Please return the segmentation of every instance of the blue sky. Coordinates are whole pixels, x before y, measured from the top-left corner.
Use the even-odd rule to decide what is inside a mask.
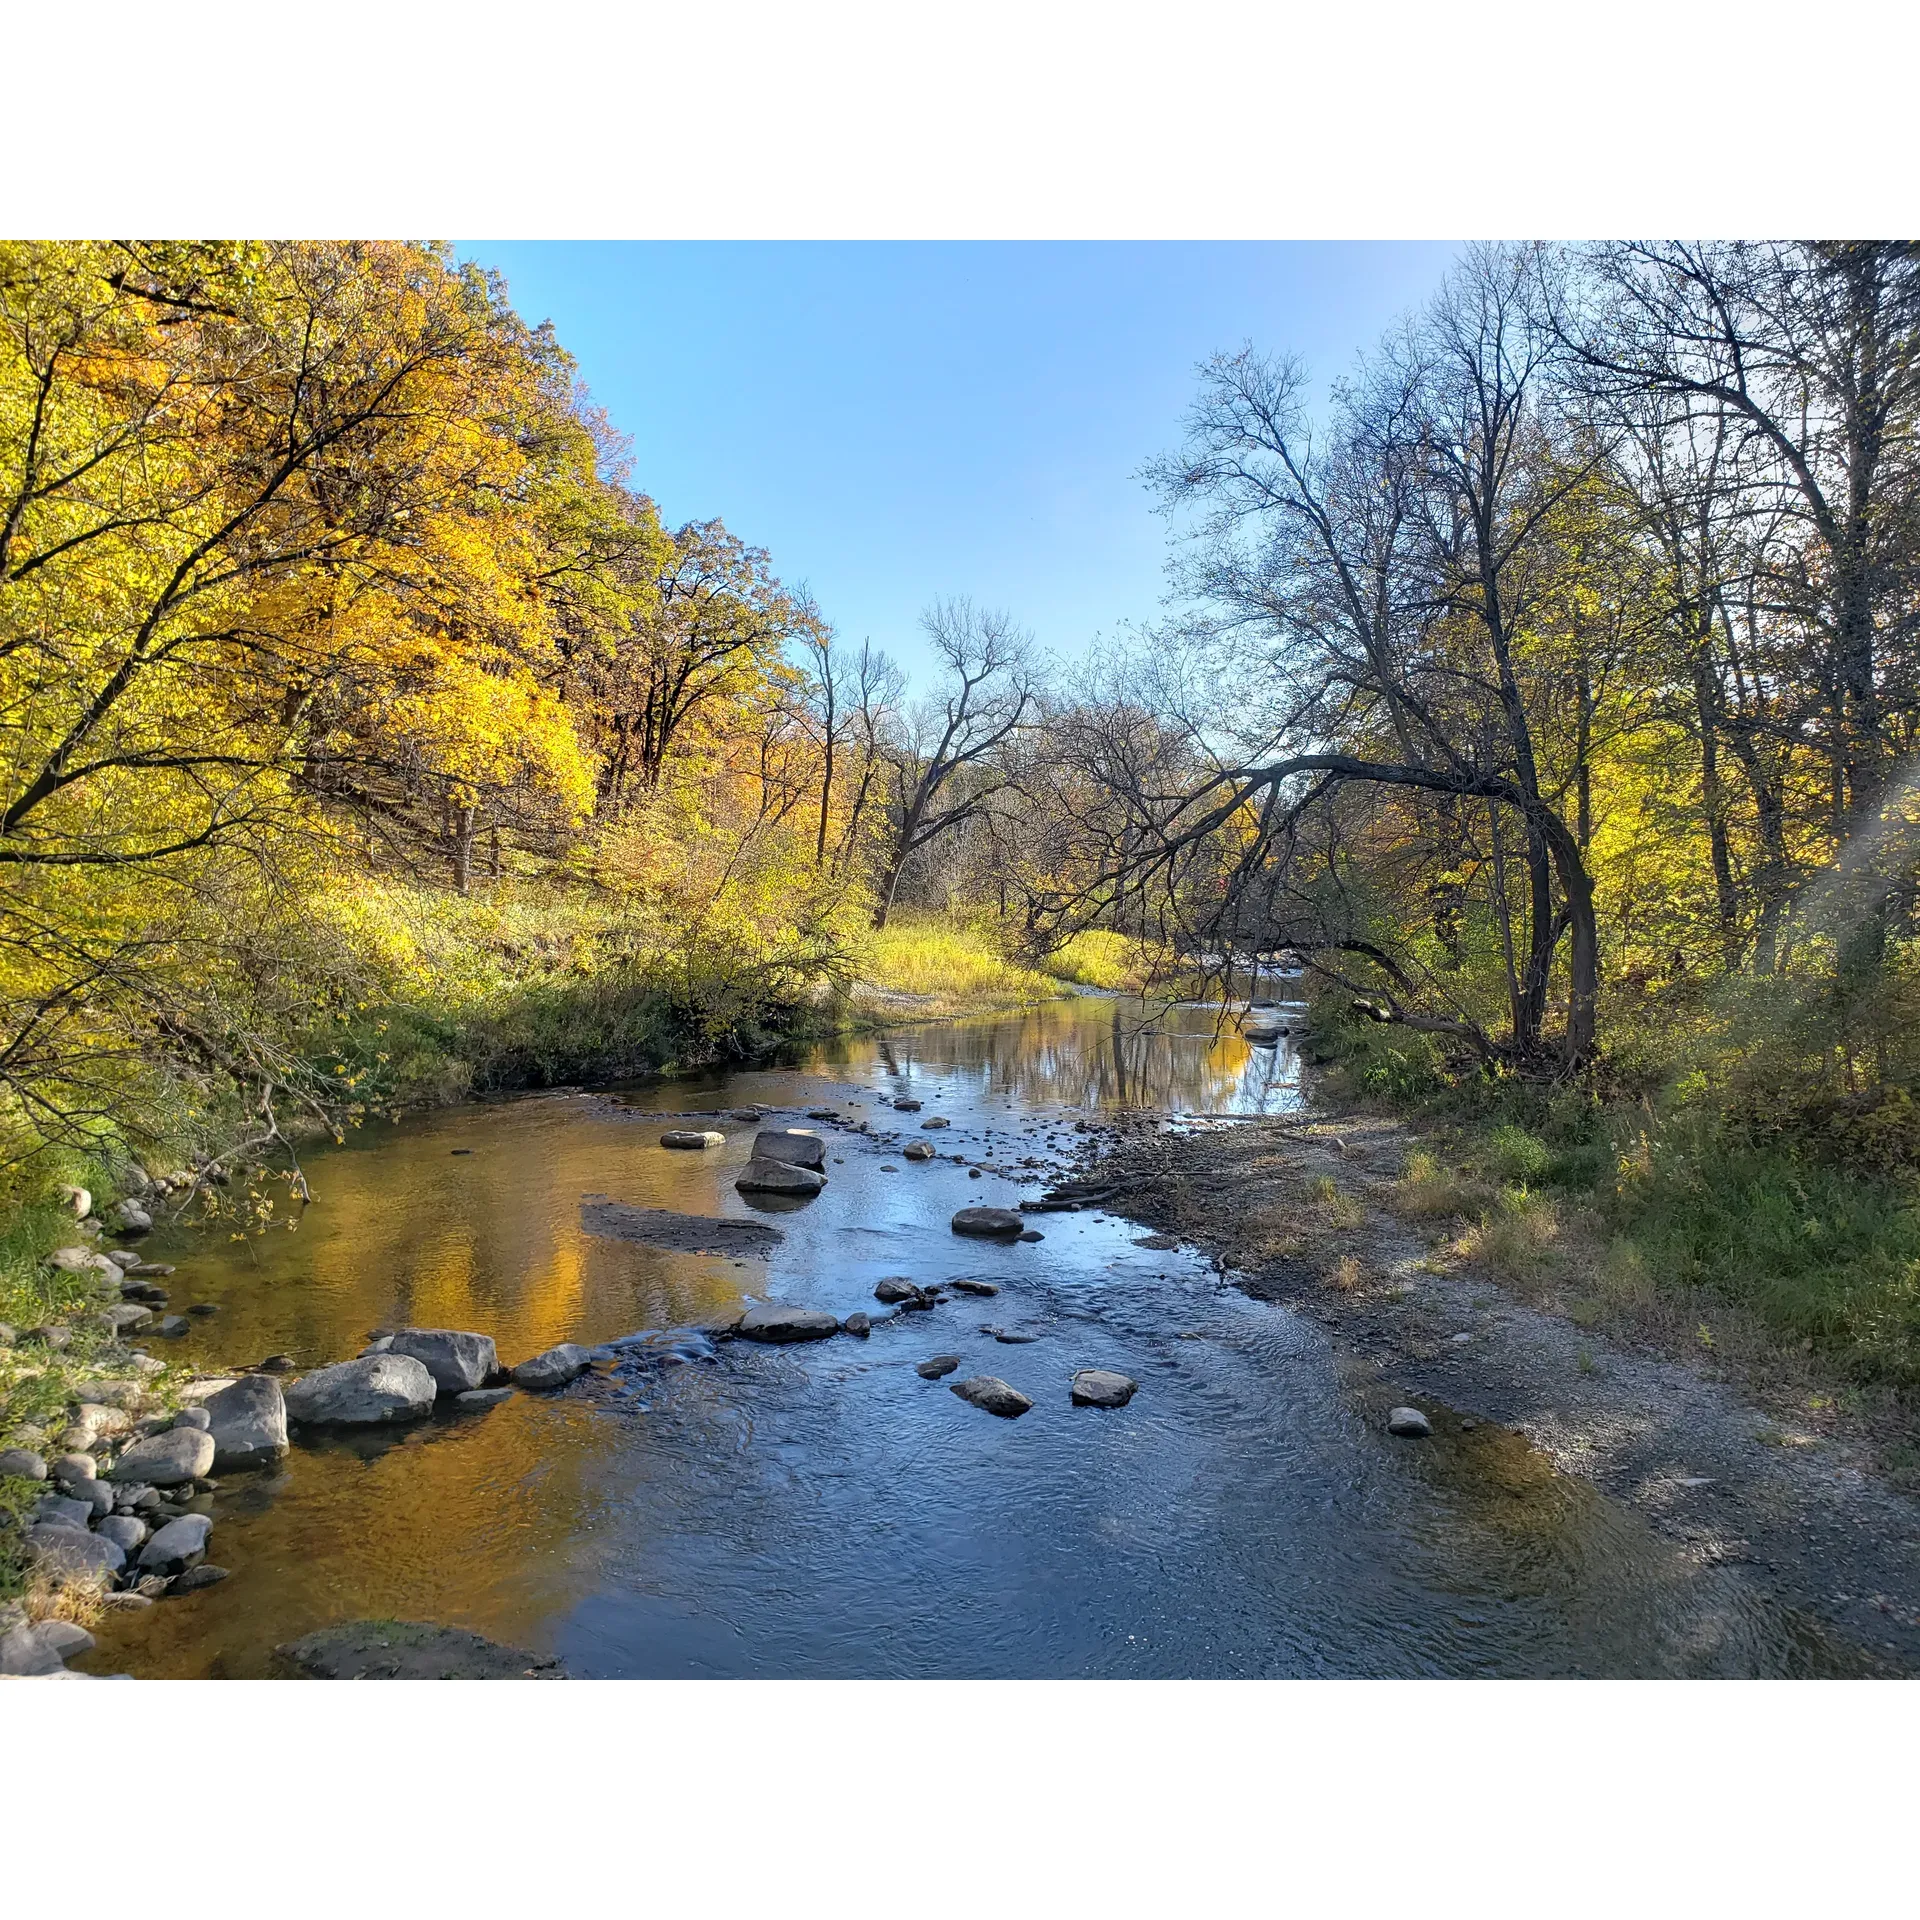
[[[1135,476],[1142,461],[1175,443],[1199,359],[1245,341],[1304,354],[1323,383],[1436,284],[1454,250],[1449,244],[1165,243],[463,243],[457,251],[502,271],[525,318],[552,319],[597,399],[634,445],[634,475],[671,525],[718,515],[740,536],[769,549],[782,579],[808,583],[843,636],[873,639],[914,670],[925,660],[914,633],[919,609],[936,596],[963,593],[1010,610],[1053,652],[1069,659],[1096,633],[1153,617],[1160,603],[1167,531]]]

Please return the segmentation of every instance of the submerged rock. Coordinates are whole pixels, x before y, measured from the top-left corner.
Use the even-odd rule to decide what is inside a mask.
[[[725,1145],[725,1135],[718,1131],[686,1129],[672,1129],[663,1133],[659,1142],[663,1148],[681,1150],[702,1150]]]
[[[412,1622],[373,1620],[345,1623],[325,1628],[275,1649],[278,1660],[298,1677],[332,1680],[394,1679],[555,1680],[567,1678],[559,1662],[495,1643],[462,1629]]]
[[[719,1219],[665,1210],[634,1207],[599,1195],[587,1195],[581,1205],[581,1224],[588,1233],[643,1243],[673,1251],[714,1252],[731,1256],[762,1257],[784,1237],[778,1229],[758,1222]]]
[[[969,1278],[956,1278],[947,1283],[957,1293],[981,1297],[992,1297],[997,1295],[1001,1289],[996,1284]]]
[[[510,1372],[515,1385],[534,1391],[549,1391],[565,1387],[586,1370],[590,1363],[590,1357],[586,1349],[574,1343],[563,1343],[517,1365]]]
[[[210,1564],[200,1564],[187,1570],[172,1581],[168,1591],[171,1596],[177,1597],[217,1584],[230,1576],[229,1569]]]
[[[975,1376],[951,1386],[950,1391],[977,1407],[1003,1418],[1017,1418],[1032,1408],[1032,1401],[1005,1381],[993,1376]]]
[[[456,1409],[467,1411],[485,1411],[513,1397],[513,1390],[510,1386],[466,1391],[453,1397]]]
[[[840,1324],[836,1316],[820,1310],[771,1305],[751,1308],[743,1316],[736,1332],[740,1338],[762,1343],[789,1343],[824,1339],[839,1332]]]
[[[437,1390],[433,1376],[417,1358],[389,1352],[323,1367],[297,1381],[286,1393],[286,1412],[292,1422],[319,1425],[370,1425],[422,1417],[430,1413]]]
[[[217,1447],[210,1433],[192,1428],[169,1428],[132,1444],[114,1463],[106,1477],[115,1482],[143,1483],[166,1488],[204,1477],[213,1470]]]
[[[755,1161],[768,1160],[815,1171],[823,1170],[826,1159],[825,1141],[819,1134],[800,1129],[764,1129],[755,1135],[751,1156]]]
[[[1387,1429],[1390,1434],[1400,1437],[1430,1437],[1432,1430],[1428,1418],[1416,1408],[1402,1406],[1392,1409],[1388,1416]]]
[[[410,1357],[424,1366],[441,1394],[460,1394],[484,1387],[501,1372],[494,1343],[490,1337],[472,1332],[408,1327],[394,1333],[388,1355]]]
[[[1137,1391],[1137,1382],[1118,1372],[1101,1369],[1081,1369],[1072,1376],[1070,1401],[1073,1405],[1112,1409],[1124,1407]]]
[[[951,1221],[951,1231],[965,1236],[995,1238],[1019,1238],[1025,1223],[1020,1215],[1006,1209],[990,1207],[967,1207],[956,1212]]]
[[[821,1191],[827,1183],[826,1175],[802,1166],[767,1158],[753,1158],[737,1177],[735,1183],[736,1190],[745,1193],[762,1193],[809,1198]]]

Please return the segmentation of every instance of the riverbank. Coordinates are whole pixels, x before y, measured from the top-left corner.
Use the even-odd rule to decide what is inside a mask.
[[[1463,1219],[1463,1182],[1447,1174],[1418,1135],[1392,1116],[1320,1109],[1298,1117],[1190,1129],[1100,1128],[1059,1193],[1206,1250],[1226,1278],[1253,1297],[1284,1303],[1326,1326],[1356,1371],[1426,1412],[1437,1434],[1488,1443],[1498,1432],[1519,1436],[1543,1464],[1580,1477],[1634,1509],[1696,1564],[1733,1567],[1897,1673],[1920,1669],[1920,1504],[1887,1480],[1875,1434],[1845,1416],[1808,1355],[1785,1354],[1746,1333],[1724,1301],[1698,1300],[1693,1351],[1609,1329],[1579,1311],[1594,1289],[1595,1246],[1558,1245],[1551,1260],[1521,1260],[1498,1228]]]

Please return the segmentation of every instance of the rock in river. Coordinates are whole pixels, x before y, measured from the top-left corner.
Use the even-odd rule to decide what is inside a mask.
[[[1005,1381],[993,1376],[975,1376],[951,1386],[950,1391],[977,1407],[1004,1418],[1016,1418],[1032,1408],[1032,1401]]]
[[[1125,1406],[1137,1390],[1137,1383],[1129,1377],[1114,1371],[1099,1369],[1081,1369],[1073,1375],[1071,1385],[1071,1401],[1073,1405],[1112,1409]]]
[[[755,1157],[735,1179],[736,1190],[745,1193],[760,1193],[809,1198],[823,1189],[827,1182],[825,1174],[807,1168],[773,1159]]]
[[[969,1278],[956,1278],[948,1283],[956,1293],[981,1297],[994,1297],[1001,1291],[996,1284]]]
[[[114,1463],[106,1477],[117,1482],[138,1482],[166,1488],[203,1477],[213,1470],[216,1448],[212,1434],[193,1428],[170,1428],[133,1443]]]
[[[422,1417],[430,1413],[437,1390],[433,1375],[413,1356],[388,1352],[320,1368],[297,1381],[286,1393],[286,1410],[291,1421],[317,1425],[368,1425]]]
[[[952,1354],[940,1354],[916,1364],[915,1371],[922,1379],[937,1380],[957,1370],[961,1364],[961,1356]]]
[[[464,1630],[424,1623],[373,1620],[344,1623],[319,1630],[274,1650],[280,1662],[301,1677],[319,1679],[565,1679],[560,1662],[494,1643]]]
[[[872,1323],[869,1315],[862,1311],[857,1311],[848,1315],[843,1323],[844,1331],[855,1337],[863,1339],[870,1337]]]
[[[909,1160],[919,1162],[931,1161],[935,1156],[935,1150],[926,1142],[911,1142],[902,1149],[903,1157]]]
[[[1025,1224],[1022,1216],[1006,1209],[987,1207],[968,1207],[960,1210],[952,1217],[951,1228],[954,1233],[968,1236],[988,1238],[1019,1238]]]
[[[1430,1423],[1426,1416],[1417,1409],[1403,1406],[1392,1409],[1389,1414],[1387,1425],[1389,1434],[1401,1437],[1429,1437],[1432,1431]]]
[[[771,1305],[752,1308],[743,1316],[737,1331],[740,1338],[763,1343],[785,1343],[817,1340],[832,1336],[840,1330],[840,1323],[832,1313],[786,1306]]]
[[[517,1386],[534,1391],[548,1391],[564,1387],[585,1371],[590,1363],[590,1357],[586,1349],[574,1343],[563,1343],[513,1367],[511,1376]]]
[[[702,1150],[725,1145],[725,1135],[718,1131],[683,1129],[672,1129],[661,1134],[660,1145],[664,1148],[682,1150]]]
[[[922,1304],[927,1299],[924,1290],[915,1283],[901,1276],[890,1276],[882,1279],[875,1284],[874,1295],[882,1304]]]
[[[819,1134],[804,1129],[764,1129],[755,1135],[752,1152],[754,1161],[769,1160],[816,1171],[824,1169],[826,1157],[825,1142]]]
[[[288,1450],[287,1405],[279,1384],[270,1376],[258,1374],[241,1377],[203,1402],[215,1448],[214,1469],[220,1471],[253,1467],[272,1467]]]
[[[482,1388],[501,1372],[493,1339],[476,1333],[441,1329],[404,1328],[395,1334],[388,1350],[389,1355],[411,1357],[426,1368],[440,1393],[458,1394]]]
[[[140,1551],[138,1564],[142,1572],[165,1577],[179,1573],[198,1563],[203,1556],[212,1527],[211,1518],[201,1514],[188,1514],[169,1521],[155,1532]]]
[[[470,1412],[487,1410],[513,1397],[513,1390],[510,1386],[466,1391],[455,1396],[453,1403],[456,1409]]]

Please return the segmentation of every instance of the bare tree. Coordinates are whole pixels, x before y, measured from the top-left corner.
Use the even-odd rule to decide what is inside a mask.
[[[1031,637],[1003,611],[977,609],[968,598],[938,601],[923,614],[922,627],[945,670],[939,692],[915,713],[891,756],[890,835],[874,924],[884,928],[908,861],[942,836],[980,815],[1006,783],[1005,771],[996,765],[996,754],[1027,718],[1036,696]]]

